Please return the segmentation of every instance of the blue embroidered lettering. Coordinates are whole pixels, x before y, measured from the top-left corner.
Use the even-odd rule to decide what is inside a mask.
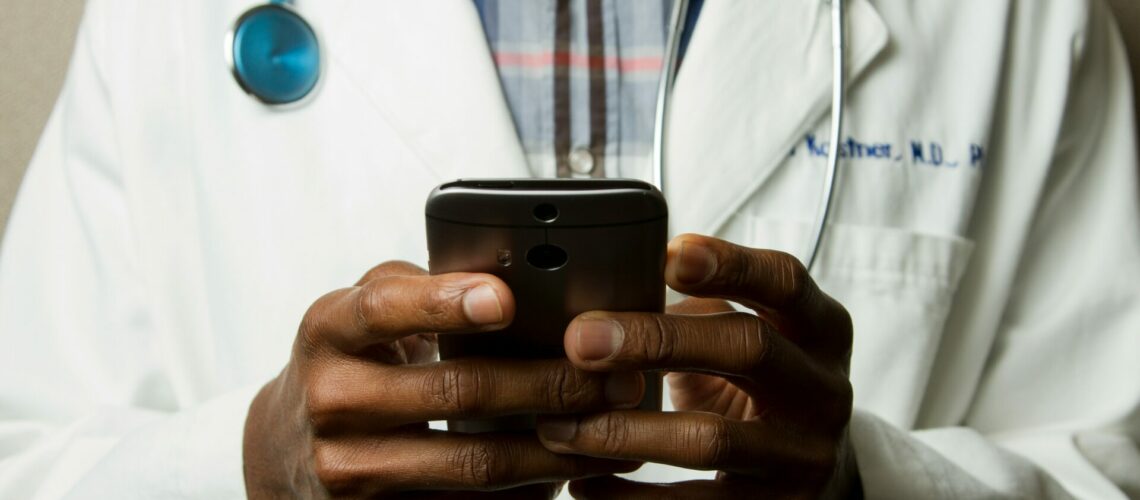
[[[921,142],[915,141],[910,141],[913,162],[918,163],[925,163],[924,152],[924,148]]]
[[[805,136],[806,146],[808,149],[809,153],[815,156],[827,156],[827,145],[817,145],[816,138],[813,134],[809,134]]]
[[[940,144],[932,142],[930,145],[930,151],[931,164],[937,167],[942,165],[944,160],[942,148]]]
[[[971,167],[978,167],[984,162],[985,156],[984,148],[977,144],[970,144],[970,163]]]

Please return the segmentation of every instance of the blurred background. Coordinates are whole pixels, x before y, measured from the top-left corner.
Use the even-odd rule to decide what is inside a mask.
[[[74,40],[75,32],[83,7],[83,0],[0,0],[0,72],[0,235],[5,227],[11,205],[26,166],[61,86]],[[1134,75],[1140,68],[1140,0],[1108,0],[1115,10],[1131,53]]]
[[[60,89],[74,42],[75,33],[84,4],[83,0],[0,0],[0,58],[0,236],[7,222],[9,211],[24,171]]]

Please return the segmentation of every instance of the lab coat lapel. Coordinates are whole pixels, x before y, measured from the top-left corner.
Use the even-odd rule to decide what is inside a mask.
[[[526,177],[530,176],[486,41],[477,11],[471,1],[399,1],[348,0],[333,33],[326,34],[333,71],[341,72],[358,85],[370,102],[360,104],[373,106],[416,154],[421,162],[443,180],[464,177]]]
[[[676,232],[716,233],[737,208],[784,162],[794,144],[829,112],[832,76],[830,6],[818,0],[786,0],[774,1],[730,0],[705,4],[676,83],[668,127],[666,193],[671,205],[672,228]],[[886,25],[867,0],[850,0],[848,10],[848,90],[888,41]]]

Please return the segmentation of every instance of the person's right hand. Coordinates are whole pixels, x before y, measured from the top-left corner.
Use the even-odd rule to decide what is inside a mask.
[[[489,417],[525,413],[581,413],[636,406],[645,388],[640,373],[594,373],[577,370],[566,360],[501,360],[467,359],[436,362],[435,332],[465,334],[501,329],[512,321],[515,305],[508,287],[491,275],[458,273],[428,277],[422,269],[407,263],[389,262],[372,269],[356,286],[326,294],[310,307],[299,329],[289,364],[255,397],[247,416],[243,447],[246,488],[249,498],[398,496],[403,492],[436,492],[469,498],[472,491],[497,492],[515,496],[554,496],[564,480],[631,471],[640,464],[554,453],[544,448],[534,433],[506,434],[460,434],[428,429],[427,421]]]

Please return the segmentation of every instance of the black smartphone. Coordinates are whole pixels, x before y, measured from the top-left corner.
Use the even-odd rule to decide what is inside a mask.
[[[439,335],[440,359],[467,357],[510,358],[564,358],[563,335],[572,318],[590,310],[663,312],[665,297],[664,273],[668,224],[667,205],[661,193],[652,185],[636,180],[600,179],[554,179],[550,180],[459,180],[441,185],[431,192],[425,209],[430,273],[475,272],[492,274],[502,279],[511,289],[517,304],[513,323],[503,331],[474,335]],[[449,421],[449,429],[462,432],[511,431],[533,429],[535,415],[517,415],[490,419]],[[661,409],[661,377],[646,375],[646,393],[640,408]]]

